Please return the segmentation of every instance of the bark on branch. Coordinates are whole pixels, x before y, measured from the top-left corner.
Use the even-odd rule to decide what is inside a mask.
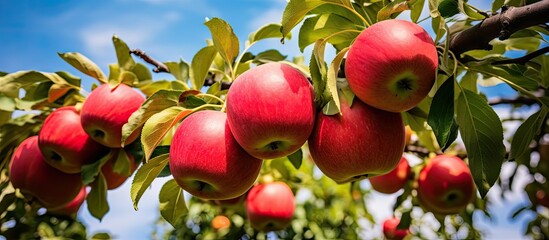
[[[511,7],[502,10],[502,13],[497,14],[485,19],[480,23],[455,35],[450,41],[450,50],[457,56],[469,50],[482,49],[491,49],[491,47],[488,43],[494,38],[507,39],[513,32],[533,26],[549,22],[549,0],[543,0],[532,4],[520,7]]]

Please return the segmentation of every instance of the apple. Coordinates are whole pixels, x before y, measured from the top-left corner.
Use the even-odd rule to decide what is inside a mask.
[[[236,78],[227,94],[226,109],[229,126],[237,142],[254,157],[262,159],[272,159],[287,156],[300,149],[310,135],[314,125],[315,114],[314,95],[312,86],[302,72],[287,64],[271,62],[251,69]]]
[[[411,143],[411,139],[413,132],[410,126],[408,125],[406,125],[405,128],[405,144],[408,145]]]
[[[125,175],[114,172],[114,166],[117,159],[117,155],[115,155],[110,159],[102,166],[101,170],[106,180],[108,190],[116,189],[124,183],[138,167],[132,154],[127,151],[121,148],[120,151],[126,151],[127,156],[129,157],[130,165],[130,171],[131,169],[130,175]]]
[[[41,205],[47,208],[55,208],[64,206],[75,198],[81,190],[83,186],[80,174],[69,174],[62,172],[46,163],[38,145],[38,136],[33,136],[26,139],[17,147],[12,156],[9,169],[9,178],[14,188],[19,188],[24,195],[31,197],[38,201]]]
[[[103,84],[94,89],[87,98],[84,103],[81,110],[81,122],[84,129],[91,138],[102,145],[112,148],[118,148],[123,147],[121,140],[122,136],[122,127],[128,120],[132,113],[139,109],[141,105],[145,100],[144,96],[132,88],[124,84],[120,84],[113,88],[107,84]],[[136,140],[140,134],[140,129],[131,134],[125,142],[125,146]]]
[[[212,228],[216,231],[220,231],[218,230],[229,228],[231,224],[231,221],[226,216],[220,215],[216,215],[211,222],[211,224]]]
[[[49,214],[65,216],[72,217],[74,218],[85,200],[87,195],[86,188],[87,187],[83,187],[76,197],[70,202],[67,204],[59,208],[54,208],[46,210]]]
[[[383,175],[376,176],[369,178],[372,188],[378,192],[389,194],[395,193],[404,187],[409,178],[411,174],[411,169],[406,158],[403,156],[395,169],[388,173]]]
[[[226,207],[230,207],[228,208],[235,207],[243,206],[244,202],[247,196],[247,192],[235,198],[220,200],[213,200],[214,203],[219,206]]]
[[[98,160],[109,151],[107,148],[99,144],[89,137],[82,127],[80,120],[80,115],[74,106],[69,106],[56,109],[47,117],[39,133],[38,140],[40,149],[47,163],[61,171],[68,173],[79,173],[83,165],[91,163]]]
[[[295,198],[293,193],[289,186],[283,182],[271,182],[256,185],[249,191],[246,201],[246,206],[247,216],[253,228],[263,232],[276,231],[284,229],[291,223],[295,208]]]
[[[237,143],[228,127],[226,113],[210,110],[204,110],[192,114],[183,120],[176,130],[171,143],[169,164],[171,172],[175,180],[182,189],[199,198],[210,200],[220,200],[234,198],[242,195],[248,191],[257,179],[263,161],[250,155]]]
[[[545,194],[547,193],[541,189],[540,189],[536,191],[536,197],[537,203],[538,203],[543,206],[547,208],[549,208],[549,195]]]
[[[401,112],[406,111],[414,107],[426,97],[434,84],[438,63],[437,51],[434,42],[426,31],[417,24],[403,20],[392,19],[379,22],[372,25],[360,33],[348,51],[345,66],[345,74],[350,87],[359,99],[373,107],[392,112]]]
[[[386,239],[393,240],[399,240],[404,239],[409,233],[410,235],[410,230],[408,229],[397,229],[398,224],[400,223],[400,219],[399,219],[395,217],[391,217],[393,218],[386,219],[383,223],[382,227],[383,229],[383,233]]]
[[[425,209],[436,214],[445,215],[456,214],[463,210],[475,197],[476,190],[470,170],[467,164],[462,160],[456,156],[444,155],[438,155],[430,160],[421,171],[418,180],[417,196],[420,203]]]
[[[394,169],[399,162],[403,154],[405,141],[405,134],[403,121],[400,113],[388,112],[371,107],[355,98],[351,107],[343,97],[341,103],[341,114],[331,115],[318,114],[316,120],[315,127],[308,141],[309,150],[315,164],[326,176],[341,184],[352,181],[357,181],[372,176],[385,174]]]

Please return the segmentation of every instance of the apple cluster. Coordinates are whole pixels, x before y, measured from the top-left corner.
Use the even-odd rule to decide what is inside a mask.
[[[94,89],[86,99],[80,109],[74,106],[65,106],[53,110],[45,120],[37,136],[32,136],[23,141],[17,148],[12,157],[10,165],[10,180],[13,186],[21,191],[28,198],[37,202],[51,213],[70,216],[75,215],[86,196],[86,188],[83,183],[81,171],[83,166],[96,163],[103,160],[100,172],[106,181],[107,189],[114,189],[120,186],[137,167],[134,157],[122,147],[121,137],[122,127],[128,120],[131,114],[139,108],[145,99],[141,94],[123,83],[113,87],[105,84]],[[119,155],[126,155],[130,171],[122,172],[114,168],[116,161],[121,161]],[[136,139],[139,132],[125,141],[127,145]]]

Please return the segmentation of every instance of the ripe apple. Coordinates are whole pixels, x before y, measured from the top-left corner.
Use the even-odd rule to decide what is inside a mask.
[[[388,173],[383,175],[376,176],[369,178],[371,184],[373,189],[377,191],[382,193],[389,194],[395,193],[404,187],[405,184],[408,180],[411,174],[411,169],[406,158],[403,156],[395,169]]]
[[[130,171],[131,169],[130,175],[125,175],[114,172],[114,166],[117,159],[117,155],[115,155],[104,164],[101,169],[102,172],[105,177],[107,185],[108,190],[116,189],[117,188],[123,184],[131,175],[137,168],[138,166],[135,161],[133,155],[126,151],[126,153],[129,158],[130,164]],[[121,149],[120,151],[124,151],[126,150]]]
[[[49,209],[47,211],[49,214],[65,216],[71,217],[75,217],[76,216],[78,211],[85,200],[87,195],[86,188],[87,187],[83,187],[76,197],[73,200],[67,204],[59,208],[55,208]]]
[[[469,168],[465,162],[456,156],[444,155],[438,155],[430,160],[421,171],[419,176],[418,183],[417,196],[420,203],[425,209],[436,214],[447,215],[458,213],[466,207],[474,198],[476,191],[472,176]]]
[[[212,228],[216,231],[220,231],[218,230],[229,228],[231,224],[230,220],[226,216],[220,215],[218,215],[214,217],[211,223]]]
[[[386,239],[393,240],[399,240],[403,239],[410,233],[410,229],[397,229],[398,224],[400,223],[400,219],[399,219],[395,217],[391,217],[393,218],[386,219],[383,223],[383,233]]]
[[[364,30],[350,47],[345,64],[345,74],[350,87],[357,97],[369,105],[384,110],[394,112],[401,112],[406,111],[414,107],[427,96],[434,83],[438,64],[438,58],[436,48],[429,34],[417,24],[408,21],[392,19],[394,20],[386,20],[376,23]]]
[[[80,174],[68,174],[60,171],[46,163],[38,145],[38,136],[32,136],[23,141],[16,149],[13,154],[10,164],[9,177],[14,188],[19,188],[23,194],[34,198],[43,206],[47,208],[55,208],[64,206],[75,198],[81,190],[83,185]]]
[[[170,157],[169,164],[171,172],[178,185],[191,194],[197,197],[210,200],[235,198],[245,193],[253,184],[257,178],[262,164],[262,160],[252,157],[236,142],[228,126],[226,114],[218,111],[204,110],[192,114],[184,119],[174,134],[170,148]]]
[[[385,174],[394,169],[400,160],[403,154],[405,141],[403,120],[400,113],[388,112],[371,107],[355,98],[351,107],[343,97],[341,103],[341,114],[331,115],[318,114],[316,120],[315,127],[308,141],[309,149],[314,162],[324,174],[338,183],[357,181],[372,176]]]
[[[273,182],[269,183],[259,184],[252,188],[248,194],[246,201],[247,218],[248,218],[253,228],[260,231],[265,232],[282,230],[288,226],[292,220],[295,207],[295,198],[292,191],[289,186],[282,182]]]
[[[100,159],[104,155],[108,152],[108,148],[105,147],[91,139],[82,127],[80,120],[80,115],[74,106],[68,106],[56,109],[47,117],[40,131],[38,138],[39,147],[47,163],[61,171],[68,173],[80,173],[82,165],[88,164]]]
[[[286,64],[272,62],[252,68],[241,75],[234,81],[227,95],[226,108],[227,116],[230,128],[237,142],[254,157],[262,159],[272,159],[286,156],[298,150],[305,143],[313,128],[315,116],[314,94],[312,86],[304,75],[298,70]]]
[[[81,110],[81,122],[84,129],[93,140],[105,146],[112,148],[118,148],[122,147],[121,139],[122,133],[122,127],[128,120],[132,113],[139,109],[141,105],[145,100],[144,96],[132,88],[124,84],[120,84],[113,88],[107,84],[103,84],[94,89],[87,98],[84,103]],[[125,145],[129,144],[138,138],[140,131],[136,131],[126,139]]]
[[[547,208],[549,208],[549,195],[547,195],[545,191],[541,189],[540,189],[536,191],[536,197],[537,203],[538,203],[543,206]]]

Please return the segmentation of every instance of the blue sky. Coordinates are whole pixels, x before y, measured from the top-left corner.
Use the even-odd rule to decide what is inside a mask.
[[[95,62],[107,73],[108,64],[115,62],[116,58],[111,41],[112,34],[116,34],[132,48],[140,48],[155,58],[162,61],[175,61],[181,59],[190,62],[194,54],[205,45],[205,40],[210,37],[209,31],[204,25],[205,18],[219,17],[230,23],[241,40],[247,38],[248,34],[264,24],[280,21],[286,0],[164,0],[60,1],[48,0],[37,1],[21,0],[16,1],[0,0],[0,71],[9,72],[31,69],[50,72],[61,70],[65,70],[84,78],[84,88],[89,89],[93,81],[72,68],[57,56],[57,52],[80,52]],[[121,239],[149,239],[154,223],[158,216],[158,192],[165,179],[159,179],[145,195],[140,203],[139,211],[134,211],[129,196],[130,180],[117,190],[109,192],[110,211],[102,222],[93,219],[86,210],[81,211],[79,216],[88,227],[89,234],[99,231],[109,231]],[[527,200],[524,194],[517,192],[508,195],[509,201],[495,203],[492,208],[498,220],[493,223],[487,222],[479,215],[479,226],[488,229],[491,233],[488,237],[492,239],[518,239],[524,226],[518,223],[509,222],[508,217],[516,205]],[[294,56],[300,54],[296,41],[297,34],[294,34],[294,39],[283,46],[276,40],[269,40],[252,48],[253,52],[275,47],[285,55]],[[390,208],[395,196],[374,195],[369,207],[375,211],[376,219],[380,220],[390,215]],[[488,1],[471,1],[482,9],[489,9]],[[529,179],[515,181],[516,189],[521,189]],[[171,78],[166,74],[157,74],[156,78]],[[499,194],[496,189],[489,194]]]

